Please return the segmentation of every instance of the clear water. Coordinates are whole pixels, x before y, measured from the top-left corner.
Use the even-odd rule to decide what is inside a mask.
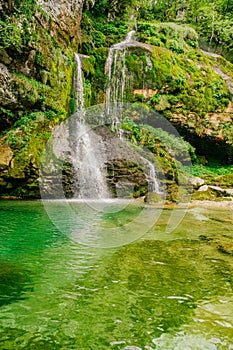
[[[118,204],[111,205],[107,202],[100,208],[97,203],[90,204],[90,211],[84,210],[86,203],[74,202],[68,203],[76,217],[80,214],[86,225],[90,224],[92,235],[94,226],[99,236],[102,228],[105,233],[109,230],[110,240],[119,234],[123,244],[125,239],[122,229],[143,213],[145,219],[148,210],[158,219],[153,227],[145,234],[140,237],[132,224],[131,240],[138,237],[134,242],[124,245],[113,248],[90,247],[88,240],[79,245],[73,234],[74,230],[78,236],[78,228],[63,209],[62,203],[50,202],[46,207],[51,218],[56,212],[59,220],[51,220],[40,202],[1,201],[0,206],[0,338],[0,349],[9,350],[21,349],[66,350],[106,349],[147,350],[233,349],[233,256],[219,251],[219,242],[224,234],[228,250],[233,246],[232,227],[232,212],[223,210],[189,209],[181,223],[172,233],[166,233],[166,227],[171,214],[170,210],[146,209],[139,203],[130,203],[119,209]],[[200,235],[214,238],[213,240],[199,239]],[[60,227],[61,232],[53,223]]]

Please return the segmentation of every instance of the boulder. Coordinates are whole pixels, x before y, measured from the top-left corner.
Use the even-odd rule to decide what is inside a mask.
[[[224,196],[228,197],[230,194],[225,190],[227,189],[224,189],[218,186],[214,186],[210,185],[209,188],[210,188],[212,192],[216,193],[217,196]]]
[[[198,191],[201,192],[203,192],[208,191],[208,187],[209,189],[208,185],[201,185],[203,186],[199,187]]]
[[[205,181],[199,177],[195,177],[193,178],[192,179],[191,177],[190,182],[194,189],[197,189],[204,185]]]
[[[222,188],[218,186],[206,185],[202,185],[198,190],[193,193],[192,199],[199,200],[229,200],[231,195],[231,192],[229,192],[225,189]]]
[[[150,193],[147,193],[144,199],[144,203],[145,202],[148,204],[154,204],[158,203],[162,201],[161,195],[157,193],[153,192],[148,192]]]
[[[224,190],[226,193],[228,195],[232,197],[233,197],[233,189],[224,189]]]

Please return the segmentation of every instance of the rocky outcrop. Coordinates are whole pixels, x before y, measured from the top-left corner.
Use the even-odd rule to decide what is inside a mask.
[[[204,180],[199,179],[203,181],[198,181],[199,178],[194,178],[189,181],[193,184],[194,193],[193,191],[192,199],[197,200],[233,200],[233,189],[229,189],[221,188],[220,186],[216,186],[210,185],[205,184]]]
[[[1,63],[0,64],[0,102],[2,106],[10,106],[15,105],[16,101],[16,99],[12,92],[13,88],[13,79],[9,71],[5,65]]]
[[[1,170],[5,170],[10,166],[12,166],[13,151],[12,150],[9,145],[8,145],[1,143],[0,144],[0,168]]]
[[[4,109],[0,109],[1,123],[1,128],[9,127],[22,113],[36,109],[40,109],[42,104],[41,98],[43,97],[44,102],[51,105],[52,101],[47,101],[46,97],[49,94],[47,86],[53,88],[62,83],[64,73],[63,70],[68,61],[73,59],[73,55],[72,48],[77,47],[80,40],[79,29],[82,13],[83,0],[72,1],[64,0],[53,1],[37,0],[37,6],[29,5],[28,3],[29,10],[33,12],[33,16],[28,16],[20,6],[17,10],[20,15],[17,19],[17,26],[15,23],[17,14],[12,6],[11,12],[5,8],[5,15],[8,21],[12,21],[12,27],[16,31],[18,43],[14,46],[14,42],[5,45],[0,51],[0,104]],[[45,85],[44,87],[36,85],[38,82]],[[25,80],[24,76],[30,80],[30,81]],[[14,117],[10,114],[13,113]]]
[[[30,196],[34,197],[39,195],[38,181],[40,157],[53,126],[69,115],[72,90],[74,65],[73,60],[73,54],[77,49],[80,41],[79,28],[82,15],[83,0],[59,0],[55,1],[35,0],[28,3],[26,7],[20,2],[10,4],[6,2],[0,8],[1,19],[6,21],[6,38],[0,50],[0,133],[4,132],[4,144],[9,146],[1,146],[2,156],[0,160],[0,195],[13,195],[26,197]],[[7,28],[11,28],[12,32],[7,31]]]
[[[132,196],[136,198],[145,195],[148,191],[148,180],[142,168],[138,164],[133,161],[117,159],[110,161],[112,162],[107,164],[107,172],[108,170],[107,182],[113,197],[122,198],[129,198]]]
[[[57,35],[57,28],[64,32],[68,33],[70,38],[74,39],[78,37],[77,36],[82,14],[83,0],[42,0],[37,0],[38,5],[40,5],[45,12],[49,14],[52,20],[51,28],[54,34]],[[41,21],[41,16],[37,12],[37,18]],[[47,28],[48,23],[43,23]]]
[[[194,189],[198,189],[199,188],[203,185],[204,185],[205,181],[202,179],[198,177],[193,177],[195,178],[191,178],[190,181],[190,182]]]

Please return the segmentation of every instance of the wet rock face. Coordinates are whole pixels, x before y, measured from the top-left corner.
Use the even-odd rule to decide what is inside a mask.
[[[108,173],[107,182],[113,196],[119,198],[126,198],[132,196],[136,198],[145,195],[148,191],[148,181],[146,178],[145,174],[138,164],[132,161],[131,162],[123,159],[115,159],[108,163],[107,166]]]
[[[7,67],[2,63],[0,63],[0,105],[4,108],[15,108],[17,104],[17,99],[15,95],[14,94],[13,89],[14,83],[13,78]],[[3,130],[12,123],[10,119],[9,116],[5,115],[4,118],[1,115],[1,110],[0,113],[0,130],[3,129]]]
[[[15,105],[16,101],[16,99],[11,90],[13,80],[11,75],[7,68],[4,64],[0,63],[0,104],[4,106],[9,105]]]
[[[39,9],[30,5],[31,9],[34,13],[30,21],[26,17],[19,20],[18,28],[28,26],[28,33],[22,31],[20,41],[26,35],[30,35],[31,39],[27,39],[27,44],[23,46],[21,41],[20,48],[13,45],[7,46],[0,50],[0,106],[14,110],[24,107],[24,102],[28,104],[28,101],[23,101],[20,95],[20,87],[15,82],[14,72],[20,74],[30,79],[34,79],[44,83],[45,78],[42,71],[48,71],[48,75],[54,74],[50,72],[52,63],[50,61],[49,56],[52,49],[56,50],[56,47],[48,47],[51,42],[46,38],[40,38],[43,36],[52,38],[62,46],[63,50],[78,43],[79,39],[78,31],[82,15],[83,0],[38,0],[35,2],[39,5]],[[12,8],[6,4],[0,5],[0,11],[2,10],[4,14],[10,18]],[[47,62],[40,62],[40,55],[48,56]],[[35,32],[39,36],[35,37]]]
[[[42,6],[43,10],[47,13],[49,13],[52,18],[54,22],[51,26],[55,29],[58,26],[61,30],[66,32],[73,36],[77,35],[78,28],[80,23],[82,12],[83,0],[47,0],[49,1],[43,0],[38,0],[37,3]]]
[[[0,195],[4,196],[31,197],[39,197],[38,176],[38,167],[42,145],[47,141],[43,134],[49,134],[56,114],[64,118],[69,114],[69,103],[72,87],[73,63],[73,53],[77,48],[80,39],[78,32],[82,14],[83,0],[35,0],[27,3],[27,8],[23,6],[21,2],[5,1],[0,6],[4,18],[11,23],[16,32],[17,46],[13,42],[5,43],[0,51],[0,132],[4,132],[4,142],[9,144],[13,153],[9,157],[0,161]],[[4,158],[7,149],[3,150]],[[39,114],[37,119],[34,114]]]

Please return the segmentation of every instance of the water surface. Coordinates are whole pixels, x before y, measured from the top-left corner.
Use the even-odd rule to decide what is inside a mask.
[[[85,203],[74,202],[69,204],[72,215],[67,214],[61,202],[51,202],[44,207],[39,201],[1,201],[0,206],[0,349],[47,349],[75,349],[79,350],[94,349],[121,349],[130,350],[145,349],[149,350],[160,349],[182,350],[193,349],[233,349],[233,261],[232,212],[228,210],[209,210],[201,208],[188,209],[186,213],[180,209],[174,215],[185,215],[181,223],[174,231],[167,233],[166,229],[168,220],[171,216],[171,210],[146,209],[139,203],[129,203],[119,209],[118,205],[105,203],[102,209],[94,202],[87,211]],[[146,227],[145,219],[154,215],[154,226],[148,229],[147,233],[137,229],[138,217],[142,220],[141,226]],[[106,248],[113,239],[115,246]]]

